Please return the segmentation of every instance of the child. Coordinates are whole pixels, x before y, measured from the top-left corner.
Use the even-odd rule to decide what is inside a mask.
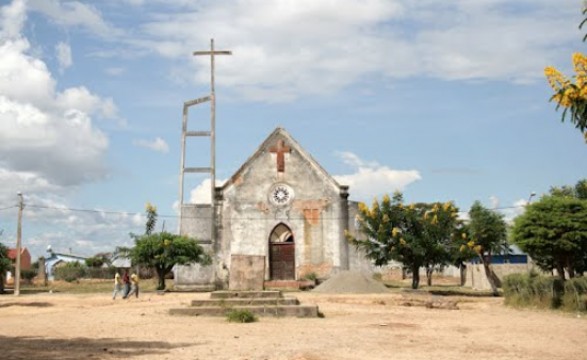
[[[122,283],[121,278],[118,272],[116,272],[114,279],[114,283],[113,300],[115,300],[117,294],[122,292]]]

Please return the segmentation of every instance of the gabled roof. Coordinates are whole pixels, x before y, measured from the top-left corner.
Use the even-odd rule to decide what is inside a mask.
[[[259,157],[264,154],[264,150],[278,139],[283,137],[287,142],[289,147],[299,153],[301,157],[313,166],[317,171],[323,175],[326,180],[330,182],[334,186],[338,188],[343,187],[307,152],[303,148],[283,127],[277,127],[258,148],[243,164],[220,188],[224,190],[236,181],[250,164]]]
[[[17,251],[15,248],[9,248],[8,250],[8,254],[7,254],[9,259],[15,260],[16,259]],[[21,248],[21,256],[26,252],[24,251],[28,252],[27,248],[26,247],[22,247],[24,248]]]

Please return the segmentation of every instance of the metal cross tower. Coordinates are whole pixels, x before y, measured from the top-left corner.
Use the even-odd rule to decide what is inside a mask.
[[[184,199],[184,175],[186,172],[191,173],[210,173],[211,179],[211,241],[214,242],[215,238],[215,219],[216,215],[215,192],[215,134],[215,114],[216,106],[214,73],[215,69],[215,55],[232,55],[232,51],[218,50],[214,50],[214,39],[210,40],[210,50],[193,52],[193,56],[209,55],[211,60],[211,70],[210,95],[184,102],[183,109],[182,140],[181,166],[180,173],[180,192],[179,196],[180,216],[179,227],[181,232],[182,218],[182,211]],[[185,150],[186,138],[189,136],[210,136],[210,146],[211,155],[209,167],[185,167]],[[188,113],[188,107],[203,103],[209,101],[211,102],[211,108],[210,131],[187,131]]]

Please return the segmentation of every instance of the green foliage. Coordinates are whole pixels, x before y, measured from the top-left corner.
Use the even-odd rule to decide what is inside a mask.
[[[98,268],[104,265],[106,261],[104,258],[105,257],[97,256],[95,256],[85,259],[85,265],[91,268]]]
[[[0,274],[3,274],[10,270],[12,263],[10,259],[8,257],[8,248],[4,244],[0,243]]]
[[[472,241],[472,247],[481,258],[481,260],[485,260],[490,262],[490,258],[492,254],[508,252],[507,233],[507,227],[502,214],[488,209],[481,205],[480,201],[476,201],[472,206],[469,212],[470,220],[467,227],[469,234],[470,241]]]
[[[82,266],[79,262],[71,262],[64,265],[55,268],[53,273],[56,280],[63,280],[69,282],[73,282],[85,277],[87,268]]]
[[[29,281],[29,282],[33,280],[33,278],[37,276],[37,271],[36,269],[24,270],[25,269],[21,270],[21,275],[22,279]]]
[[[385,196],[380,203],[376,199],[370,208],[363,203],[359,204],[359,231],[364,234],[365,238],[356,238],[347,234],[350,242],[365,251],[366,255],[374,261],[376,265],[384,265],[393,260],[400,262],[412,271],[412,287],[416,289],[419,285],[419,268],[423,266],[429,268],[449,262],[450,258],[449,252],[450,244],[459,223],[457,218],[458,210],[451,202],[443,203],[423,203],[404,205],[402,193],[397,192],[392,198]]]
[[[559,278],[548,276],[540,276],[535,273],[528,274],[512,274],[505,277],[503,283],[505,303],[509,305],[526,307],[530,306],[540,308],[549,308],[554,309],[561,308],[568,311],[587,311],[587,279],[583,277],[577,278],[564,282]]]
[[[159,280],[158,290],[165,290],[165,276],[169,273],[175,265],[185,265],[195,263],[199,263],[203,265],[207,265],[211,263],[211,259],[209,255],[204,252],[203,248],[199,245],[195,239],[166,232],[156,233],[151,233],[155,226],[157,217],[156,210],[152,205],[147,204],[147,217],[146,234],[142,236],[131,235],[135,240],[135,246],[130,249],[122,249],[131,259],[133,263],[156,269]]]
[[[316,281],[318,279],[318,275],[314,272],[309,272],[311,273],[307,273],[304,277],[304,279],[312,281]]]
[[[155,227],[157,220],[158,215],[156,207],[149,203],[147,203],[146,206],[146,211],[147,221],[145,227],[145,235],[151,235]]]
[[[0,243],[0,293],[4,293],[4,283],[5,279],[4,278],[6,272],[10,269],[12,264],[10,259],[8,257],[8,249],[4,244]],[[0,231],[0,236],[2,232],[3,231]]]
[[[227,322],[249,323],[258,321],[257,317],[250,311],[248,310],[241,310],[233,309],[229,311],[228,311],[226,315]]]
[[[529,254],[538,266],[545,271],[556,269],[561,279],[565,280],[565,270],[573,277],[575,272],[583,273],[587,266],[587,200],[582,200],[575,197],[567,196],[552,195],[543,197],[538,201],[528,206],[524,214],[516,218],[512,230],[512,240],[524,251]]]

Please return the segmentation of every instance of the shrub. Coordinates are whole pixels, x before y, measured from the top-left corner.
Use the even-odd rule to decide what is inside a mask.
[[[85,277],[93,279],[113,279],[116,272],[116,268],[112,267],[101,267],[99,268],[86,268],[85,274]]]
[[[566,310],[573,311],[585,311],[587,306],[585,299],[587,296],[587,279],[583,278],[576,278],[563,282],[559,277],[540,276],[534,273],[527,274],[512,274],[505,277],[503,283],[505,302],[507,305],[520,306],[535,306],[539,308],[549,308],[556,309],[561,307]]]
[[[226,315],[227,321],[231,322],[248,323],[255,322],[258,320],[257,318],[251,311],[247,310],[241,310],[231,309]]]
[[[564,287],[564,295],[562,298],[562,306],[565,310],[572,311],[587,311],[587,278],[583,277],[578,277],[569,280],[565,282]]]
[[[37,270],[32,269],[30,270],[21,270],[21,275],[22,279],[27,280],[25,281],[31,282],[33,278],[37,275]]]
[[[54,270],[54,275],[56,280],[63,280],[68,282],[72,282],[84,277],[86,270],[83,266],[68,265],[71,264],[77,264],[75,263],[69,263],[64,266],[58,267]]]

